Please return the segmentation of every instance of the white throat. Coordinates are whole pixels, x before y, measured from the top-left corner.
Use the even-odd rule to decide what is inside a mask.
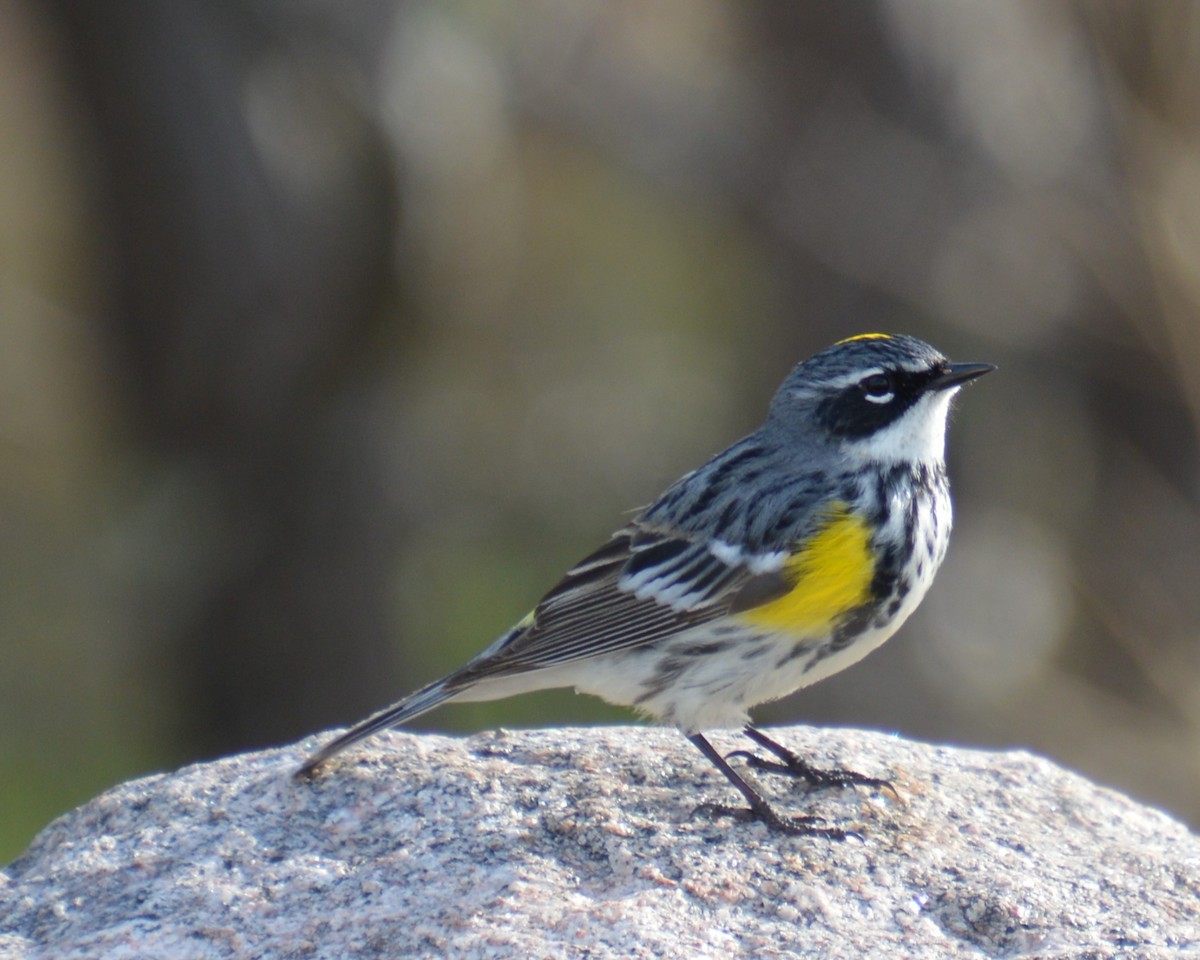
[[[925,394],[902,416],[890,425],[867,438],[846,443],[843,448],[847,454],[856,459],[889,463],[919,462],[929,464],[941,464],[944,459],[946,425],[951,401],[958,388],[952,388]]]

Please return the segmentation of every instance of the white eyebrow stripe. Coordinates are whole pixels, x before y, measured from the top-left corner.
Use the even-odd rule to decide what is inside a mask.
[[[853,372],[829,381],[829,385],[835,388],[840,389],[858,384],[862,380],[870,376],[879,375],[885,373],[884,368],[876,366]]]
[[[925,373],[930,368],[926,363],[912,363],[898,362],[894,367],[890,368],[879,366],[868,367],[827,381],[827,385],[838,390],[855,385],[868,377],[888,373],[890,369],[912,374]]]

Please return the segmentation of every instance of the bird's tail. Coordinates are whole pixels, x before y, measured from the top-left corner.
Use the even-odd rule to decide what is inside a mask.
[[[401,724],[434,708],[462,691],[450,686],[446,678],[427,685],[407,697],[364,720],[327,744],[307,759],[294,775],[298,779],[309,779],[317,775],[326,761],[350,746],[384,729]]]

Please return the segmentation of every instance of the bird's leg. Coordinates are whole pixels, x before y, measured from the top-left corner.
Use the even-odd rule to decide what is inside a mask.
[[[794,776],[804,780],[814,789],[833,786],[840,787],[861,786],[888,791],[894,796],[898,796],[895,786],[888,780],[864,776],[856,772],[847,770],[824,770],[816,768],[781,744],[773,740],[757,729],[749,725],[744,728],[745,735],[773,754],[778,760],[764,759],[749,751],[736,751],[728,755],[745,757],[748,765],[754,769]]]
[[[755,788],[735,771],[703,735],[696,733],[688,737],[744,797],[749,804],[749,808],[736,808],[718,804],[706,803],[697,807],[695,813],[711,816],[727,815],[742,820],[759,820],[775,831],[797,835],[821,836],[831,839],[844,839],[848,837],[861,837],[856,833],[821,825],[825,822],[819,817],[805,816],[787,817],[777,812]]]

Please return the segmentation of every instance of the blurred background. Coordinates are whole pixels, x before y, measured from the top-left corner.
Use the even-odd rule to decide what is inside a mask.
[[[873,329],[916,334],[959,359],[997,362],[1002,370],[964,395],[949,438],[958,520],[948,563],[922,609],[895,639],[855,669],[758,713],[760,721],[848,724],[970,746],[1027,747],[1200,825],[1200,322],[1200,6],[1190,2],[794,3],[729,0],[367,0],[349,5],[317,0],[0,0],[0,863],[18,854],[47,820],[120,780],[344,725],[464,661],[525,612],[541,591],[668,482],[756,425],[776,384],[796,361],[844,336]],[[630,720],[627,712],[558,692],[440,711],[416,726],[444,730]]]

